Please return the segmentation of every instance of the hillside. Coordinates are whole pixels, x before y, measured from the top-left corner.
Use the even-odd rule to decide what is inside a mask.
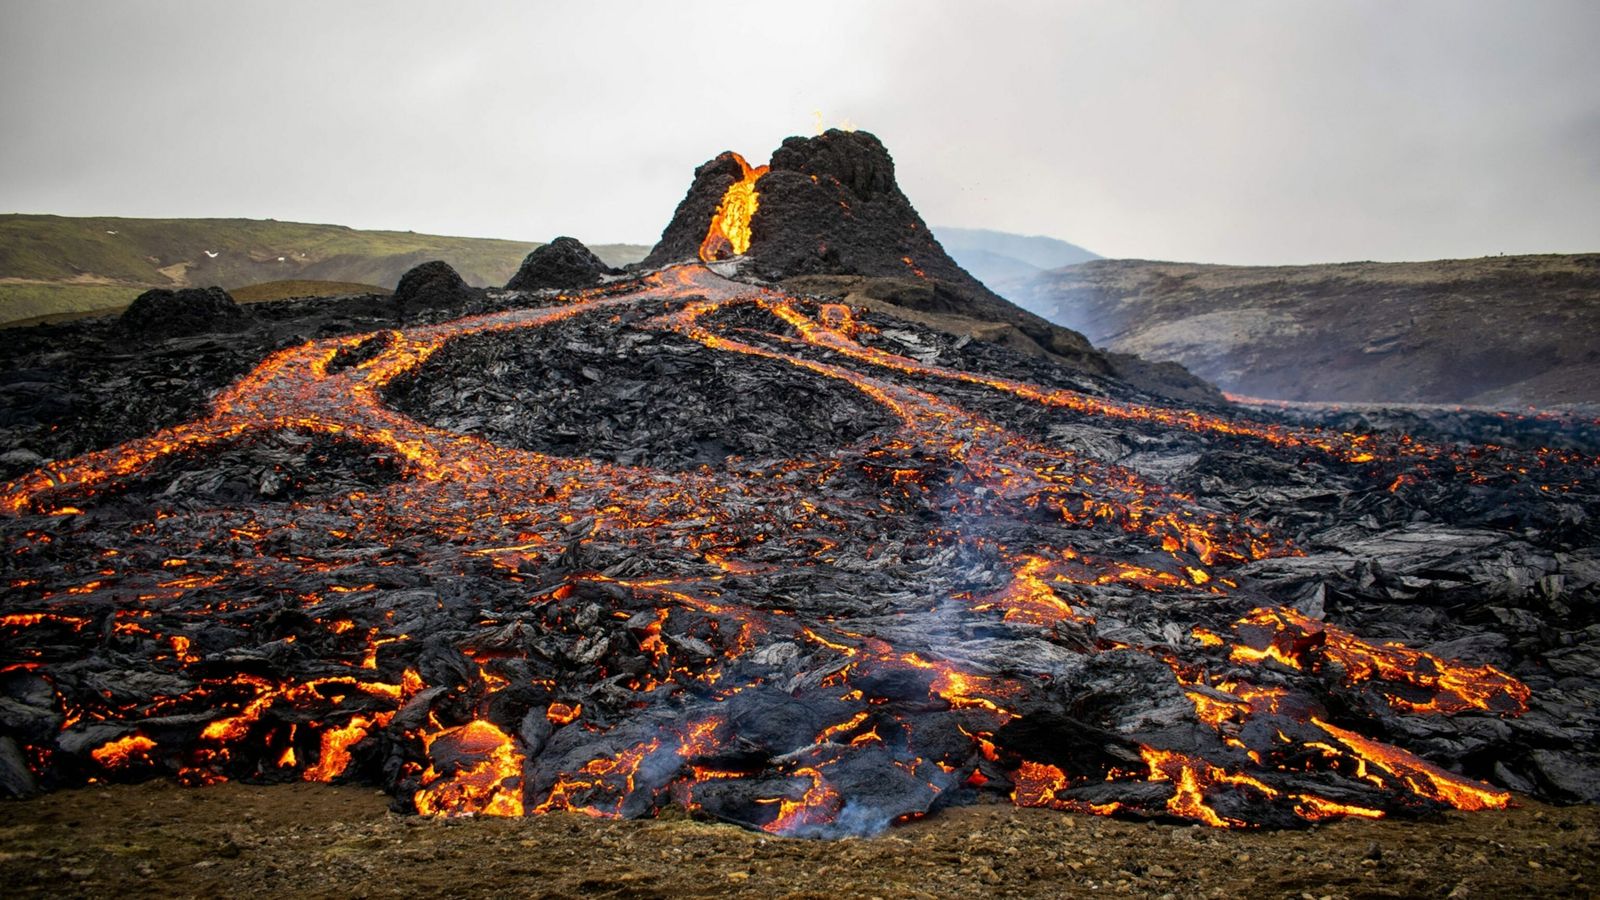
[[[1592,338],[1600,329],[1600,254],[1495,257],[1413,263],[1351,263],[1307,266],[1251,267],[1125,260],[1098,260],[1000,283],[997,288],[1013,300],[1111,350],[1180,363],[1229,392],[1288,400],[1453,403],[1517,406],[1600,402],[1600,350]]]
[[[938,226],[932,229],[948,254],[962,267],[987,285],[1037,275],[1045,271],[1101,258],[1095,254],[1077,245],[1046,236],[1028,236],[984,229],[972,229]]]
[[[341,226],[244,219],[148,219],[7,214],[0,217],[0,322],[122,306],[147,288],[216,284],[229,288],[285,280],[344,282],[393,288],[402,273],[423,260],[444,259],[470,283],[479,286],[502,286],[537,243],[387,231],[364,231]],[[593,250],[613,266],[639,260],[647,248],[619,245],[596,245]]]

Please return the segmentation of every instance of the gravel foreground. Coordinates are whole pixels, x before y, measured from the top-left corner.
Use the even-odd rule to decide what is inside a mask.
[[[677,819],[608,822],[567,813],[520,819],[425,819],[388,813],[386,797],[369,789],[308,784],[268,787],[227,784],[193,790],[155,782],[67,791],[28,801],[6,803],[0,833],[0,893],[12,896],[391,896],[410,895],[572,897],[1027,897],[1117,893],[1139,896],[1180,897],[1593,897],[1600,882],[1600,807],[1554,808],[1529,801],[1503,813],[1452,813],[1427,822],[1339,821],[1304,831],[1261,833],[1143,824],[997,805],[953,809],[869,839],[814,841],[774,838],[724,825]]]

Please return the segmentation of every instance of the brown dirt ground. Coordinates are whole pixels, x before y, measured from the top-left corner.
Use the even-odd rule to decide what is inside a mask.
[[[150,784],[82,789],[0,806],[0,896],[149,896],[281,895],[344,897],[416,895],[575,897],[852,897],[1071,896],[1101,892],[1170,897],[1592,897],[1600,883],[1600,807],[1555,808],[1528,802],[1506,812],[1449,815],[1426,822],[1341,821],[1298,832],[1239,832],[1135,823],[996,805],[955,809],[869,839],[826,841],[786,840],[692,820],[603,821],[565,814],[518,819],[429,820],[388,813],[386,798],[370,789],[316,785],[257,787],[231,784],[199,789]]]

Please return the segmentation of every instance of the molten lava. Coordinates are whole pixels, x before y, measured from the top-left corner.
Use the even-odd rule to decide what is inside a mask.
[[[422,785],[414,799],[418,812],[425,815],[476,813],[501,816],[518,816],[523,814],[522,758],[510,737],[490,722],[475,720],[462,726],[429,735],[425,740],[430,759],[449,761],[442,771],[434,763],[421,775]]]
[[[748,251],[751,240],[751,221],[759,206],[759,197],[756,187],[758,181],[770,168],[765,165],[752,168],[741,155],[733,152],[732,157],[741,170],[741,178],[728,187],[721,200],[699,249],[699,259],[709,262],[743,254]]]
[[[16,525],[0,631],[0,674],[47,694],[71,743],[30,736],[24,749],[40,780],[57,785],[91,773],[169,772],[192,784],[231,778],[380,781],[425,815],[520,814],[569,809],[595,816],[647,815],[672,802],[772,833],[811,835],[874,830],[986,792],[1025,805],[1238,827],[1423,810],[1504,807],[1508,794],[1371,736],[1377,725],[1348,694],[1365,691],[1388,716],[1516,718],[1530,707],[1530,689],[1508,673],[1388,643],[1375,644],[1246,589],[1239,567],[1301,552],[1261,524],[982,413],[974,396],[1025,408],[1040,421],[1103,422],[1232,447],[1288,449],[1368,473],[1380,490],[1402,469],[1420,480],[1427,465],[1477,472],[1574,464],[1551,455],[1524,458],[1147,406],[913,359],[885,350],[853,311],[752,288],[690,265],[552,303],[371,334],[321,338],[273,353],[215,401],[210,416],[46,467],[0,487],[0,507]],[[723,354],[862,397],[890,424],[835,452],[794,459],[740,459],[680,472],[523,450],[426,424],[396,410],[386,394],[454,341],[595,320],[675,354]],[[393,480],[272,506],[159,501],[149,519],[110,539],[93,529],[95,506],[180,461],[274,437],[329,440],[383,464]],[[1139,668],[1152,695],[1165,687],[1185,721],[1165,723],[1193,747],[1109,735],[1103,755],[1063,753],[1023,738],[1073,678],[1101,664]],[[747,251],[761,174],[738,160],[745,177],[727,191],[700,253],[707,261]],[[83,677],[84,659],[113,643],[121,660],[140,660],[154,694],[124,692],[115,678]],[[877,573],[905,591],[854,597],[851,575]],[[1142,639],[1131,618],[1176,611],[1190,618]],[[326,549],[301,537],[313,527],[327,531]],[[898,578],[914,560],[926,584]]]

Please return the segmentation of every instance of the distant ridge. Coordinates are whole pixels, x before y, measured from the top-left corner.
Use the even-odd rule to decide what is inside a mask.
[[[1176,361],[1231,393],[1290,401],[1466,404],[1505,407],[1600,404],[1600,353],[1592,336],[1600,332],[1600,254],[1506,256],[1399,263],[1360,262],[1289,266],[1233,266],[1135,260],[1096,260],[994,284],[1007,297],[1060,325],[1082,331],[1098,346],[1159,361]]]
[[[245,219],[157,219],[0,214],[0,323],[122,306],[148,288],[216,285],[231,289],[265,282],[296,281],[346,282],[392,289],[406,270],[421,262],[442,258],[469,283],[477,286],[504,285],[527,254],[542,244],[532,242],[351,229],[346,226]],[[594,245],[593,250],[609,265],[621,265],[641,259],[648,248],[622,244]]]
[[[934,226],[931,230],[950,256],[961,266],[987,285],[995,287],[999,282],[1038,275],[1045,271],[1102,258],[1096,254],[1080,246],[1048,236],[1022,235],[992,230]]]

